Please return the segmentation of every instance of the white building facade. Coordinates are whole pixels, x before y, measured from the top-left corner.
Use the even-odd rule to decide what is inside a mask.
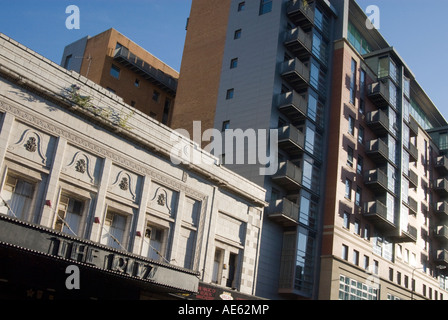
[[[4,35],[0,33],[0,169],[1,195],[4,204],[0,209],[1,214],[30,225],[45,228],[46,232],[84,240],[99,247],[126,253],[165,267],[172,267],[180,272],[197,273],[198,284],[182,291],[194,297],[202,283],[250,295],[254,294],[262,214],[265,203],[265,190],[220,165],[218,159],[204,152],[190,141],[179,136],[178,142],[172,139],[174,132],[156,121],[124,104],[120,98],[76,73],[64,69]],[[180,140],[187,150],[205,161],[175,165],[170,158]]]

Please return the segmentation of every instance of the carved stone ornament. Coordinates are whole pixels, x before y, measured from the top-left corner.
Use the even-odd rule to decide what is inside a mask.
[[[35,137],[30,137],[25,145],[26,150],[30,152],[35,152],[37,150],[37,146],[36,139]]]
[[[159,194],[157,202],[160,206],[164,206],[166,202],[165,195],[163,194]]]
[[[83,159],[79,159],[81,160],[78,160],[75,168],[77,172],[79,172],[83,174],[85,173],[86,169],[86,161]]]
[[[119,185],[120,189],[125,191],[129,189],[129,185],[128,178],[124,177],[121,181]]]

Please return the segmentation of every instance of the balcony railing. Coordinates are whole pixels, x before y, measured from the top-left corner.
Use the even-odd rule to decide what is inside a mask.
[[[408,224],[405,229],[400,230],[400,233],[396,236],[392,236],[395,242],[416,242],[417,240],[417,235],[418,233],[417,228],[416,228],[410,224]]]
[[[277,201],[269,207],[268,217],[272,220],[284,226],[295,226],[298,224],[300,211],[300,206],[292,202],[285,198]]]
[[[418,202],[414,199],[411,197],[409,195],[407,201],[404,201],[404,204],[408,207],[412,214],[416,215],[418,211]]]
[[[286,161],[279,164],[279,168],[276,174],[272,178],[277,184],[289,191],[299,191],[302,186],[302,170],[290,161]]]
[[[394,222],[389,220],[388,217],[387,207],[383,203],[378,200],[374,201],[366,202],[364,204],[363,216],[367,219],[374,223],[377,228],[385,232],[391,232],[396,231],[397,228]]]
[[[308,1],[304,0],[292,0],[288,2],[287,10],[287,14],[290,20],[295,24],[300,26],[305,29],[309,29],[313,25],[315,16],[314,12],[314,8],[310,5]]]
[[[312,36],[299,27],[296,28],[291,30],[287,30],[285,34],[285,41],[284,45],[297,57],[301,59],[306,58],[310,56],[312,51]]]
[[[411,137],[415,137],[418,136],[418,132],[419,126],[416,120],[411,116],[409,116],[409,121],[406,121],[406,122],[410,129],[410,135]]]
[[[446,243],[448,243],[448,227],[445,225],[440,225],[436,227],[436,228],[434,236],[441,242],[445,244]]]
[[[444,155],[437,157],[435,163],[435,169],[442,175],[447,175],[448,173],[448,157]]]
[[[403,145],[405,150],[409,153],[409,161],[412,162],[417,162],[418,160],[418,151],[417,147],[413,144],[409,142],[409,144],[407,145],[405,144]]]
[[[389,119],[387,115],[384,111],[380,110],[376,110],[371,112],[367,114],[366,119],[367,124],[372,131],[376,134],[379,135],[383,135],[388,133],[389,129]]]
[[[291,91],[278,96],[278,110],[288,117],[292,124],[299,124],[306,118],[307,114],[308,104],[307,100],[304,96],[299,94],[295,91]]]
[[[440,179],[435,180],[433,188],[439,195],[440,196],[445,198],[448,197],[448,180],[444,178]]]
[[[444,220],[448,218],[448,202],[442,201],[444,202],[439,202],[435,204],[434,211],[439,217],[440,219]]]
[[[435,261],[444,265],[448,265],[448,251],[444,249],[440,250],[437,250],[436,253],[435,257]]]
[[[373,169],[375,170],[370,170],[365,172],[364,177],[364,183],[370,187],[375,193],[382,193],[387,192],[388,188],[388,178],[386,174],[380,169]]]
[[[297,58],[286,61],[281,64],[281,74],[284,80],[288,82],[296,91],[300,92],[305,90],[309,86],[310,78],[310,71],[309,67],[302,62]]]
[[[408,179],[409,183],[409,187],[412,188],[417,188],[418,186],[418,176],[411,168],[410,170],[409,168],[408,173],[406,176]]]
[[[278,146],[283,150],[290,154],[293,157],[295,157],[304,151],[305,141],[305,135],[299,130],[295,127],[290,125],[278,129]]]
[[[376,106],[380,108],[385,107],[389,105],[390,97],[389,89],[389,85],[381,81],[377,82],[369,85],[368,88],[367,94],[370,99]]]
[[[386,143],[380,139],[376,139],[368,142],[366,148],[366,154],[375,162],[379,164],[381,164],[387,162],[389,158],[389,149]]]
[[[122,47],[115,51],[114,59],[121,63],[135,72],[139,74],[146,79],[152,82],[161,87],[172,94],[176,94],[177,88],[178,80],[174,78],[160,70],[152,66],[141,59],[131,52],[126,47]]]

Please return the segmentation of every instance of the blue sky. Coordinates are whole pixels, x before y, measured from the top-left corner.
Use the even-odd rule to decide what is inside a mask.
[[[10,37],[59,64],[64,46],[87,35],[94,35],[113,27],[175,69],[180,70],[182,52],[186,34],[185,27],[192,0],[19,0],[3,1],[0,13],[0,31]],[[448,1],[444,0],[423,1],[419,0],[357,0],[360,7],[364,9],[371,5],[377,5],[380,9],[380,31],[390,45],[394,46],[416,76],[417,80],[445,117],[448,120],[448,91],[446,78],[444,74],[448,72],[448,60],[445,55],[448,50],[448,20],[446,16],[448,9]],[[65,26],[65,21],[68,16],[65,12],[66,6],[73,4],[80,8],[80,30],[68,30]]]

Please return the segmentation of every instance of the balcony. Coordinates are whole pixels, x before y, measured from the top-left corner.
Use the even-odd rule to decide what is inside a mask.
[[[297,28],[290,30],[285,31],[285,40],[284,44],[286,48],[290,50],[297,58],[302,59],[307,59],[311,55],[312,49],[312,39],[311,35],[302,30],[299,26]]]
[[[310,71],[309,67],[302,62],[297,58],[286,61],[281,64],[281,74],[282,78],[290,84],[296,91],[300,92],[305,90],[308,88],[310,80]]]
[[[410,135],[411,137],[415,137],[418,136],[418,132],[419,126],[415,119],[411,116],[409,116],[409,121],[406,121],[406,124],[409,126],[410,130]]]
[[[384,204],[377,200],[370,202],[365,202],[364,205],[363,216],[374,224],[380,230],[386,233],[390,233],[395,232],[397,228],[394,222],[389,220],[387,217],[387,208]]]
[[[417,240],[417,228],[413,227],[412,225],[408,224],[405,230],[400,230],[400,232],[398,236],[392,236],[393,240],[397,242],[416,242]]]
[[[305,141],[305,135],[299,130],[295,126],[289,125],[291,126],[286,126],[278,129],[279,133],[278,140],[278,145],[281,149],[285,151],[293,157],[296,157],[304,151]]]
[[[115,51],[114,59],[125,66],[141,76],[146,79],[150,81],[164,90],[173,95],[176,93],[177,89],[178,80],[172,77],[142,60],[131,52],[126,47],[122,47]]]
[[[442,175],[447,175],[448,173],[448,157],[444,155],[436,158],[435,166],[434,166],[437,171]]]
[[[375,170],[370,170],[365,172],[364,177],[364,182],[370,189],[376,193],[382,193],[387,192],[388,188],[388,178],[386,174],[382,170],[378,169],[373,169]]]
[[[412,162],[417,162],[418,160],[418,151],[417,147],[413,144],[409,142],[409,145],[403,144],[404,149],[409,153],[409,161]]]
[[[445,198],[448,197],[448,180],[444,178],[440,179],[437,179],[435,182],[433,187],[434,191],[438,193],[439,195],[440,196]]]
[[[287,14],[289,19],[295,24],[307,30],[311,28],[314,22],[314,14],[313,7],[307,3],[309,1],[301,0],[292,0],[288,2],[287,10]]]
[[[409,169],[407,174],[406,177],[408,179],[409,183],[409,187],[412,188],[417,188],[418,186],[418,175],[411,169]]]
[[[374,162],[378,164],[382,164],[388,161],[389,157],[389,149],[386,143],[380,139],[376,139],[368,142],[366,148],[366,153]]]
[[[437,226],[434,233],[434,237],[441,243],[445,244],[448,243],[448,227],[445,225],[440,225],[438,226]]]
[[[418,211],[418,202],[416,200],[409,196],[406,202],[404,198],[403,201],[403,202],[409,209],[411,214],[412,214],[416,215]]]
[[[381,110],[377,110],[371,112],[367,114],[366,119],[367,124],[372,131],[376,134],[380,136],[387,134],[389,130],[389,119],[385,112]]]
[[[292,202],[285,198],[281,199],[283,200],[278,200],[273,204],[269,207],[268,216],[270,219],[283,226],[294,226],[298,225],[300,209],[299,205]]]
[[[377,82],[369,85],[368,88],[367,94],[369,98],[377,107],[382,108],[388,106],[389,104],[390,99],[389,88],[388,84],[385,83],[381,81]]]
[[[437,250],[436,253],[434,261],[440,263],[443,265],[448,266],[448,251],[444,249],[442,250]]]
[[[436,214],[440,219],[444,220],[448,218],[448,202],[442,201],[444,202],[439,202],[435,204],[434,211]]]
[[[297,191],[301,189],[302,185],[302,170],[290,161],[286,161],[279,164],[279,168],[276,174],[272,178],[273,181],[288,191]]]
[[[290,91],[279,96],[278,101],[278,110],[288,117],[292,124],[297,125],[301,123],[306,117],[307,113],[308,103],[305,97],[301,95],[294,91]]]

